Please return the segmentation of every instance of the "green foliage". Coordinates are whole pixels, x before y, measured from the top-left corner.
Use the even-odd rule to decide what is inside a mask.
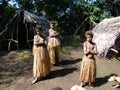
[[[98,23],[105,18],[109,18],[113,16],[119,16],[120,14],[120,8],[119,10],[120,4],[119,6],[120,0],[15,0],[13,1],[18,3],[18,9],[23,9],[32,12],[32,13],[36,13],[37,15],[41,15],[45,17],[50,20],[54,20],[56,23],[57,30],[62,34],[65,35],[70,35],[74,33],[75,31],[81,24],[85,19],[85,18],[89,17],[93,20]],[[10,0],[1,0],[0,8],[0,12],[3,12],[1,13],[0,14],[0,30],[3,30],[3,28],[8,21],[14,14],[14,13],[17,8],[17,7],[12,6],[8,4],[8,1]]]
[[[18,3],[19,8],[23,10],[23,9],[29,11],[31,11],[32,12],[34,7],[34,3],[33,5],[34,0],[16,0]]]
[[[63,47],[62,46],[61,51],[62,53],[66,53],[66,49]]]
[[[9,20],[15,13],[15,8],[9,4],[8,3],[7,1],[3,0],[1,3],[3,4],[0,4],[0,13],[1,11],[0,16],[0,32],[4,29],[6,24]]]
[[[96,5],[100,8],[102,9],[100,10],[104,10],[102,11],[107,12],[107,15],[109,12],[110,15],[116,17],[114,16],[119,16],[120,14],[120,8],[119,10],[120,6],[120,0],[96,0],[95,5]]]
[[[76,42],[82,41],[80,40],[80,36],[66,35],[68,36],[63,36],[64,39],[63,40],[62,45],[64,46],[68,45],[66,46],[74,44]]]

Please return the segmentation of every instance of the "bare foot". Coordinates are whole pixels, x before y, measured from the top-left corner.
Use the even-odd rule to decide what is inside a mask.
[[[32,83],[33,84],[35,84],[37,82],[38,78],[37,78],[33,80]]]
[[[85,83],[83,82],[81,82],[80,87],[84,87],[85,85]]]
[[[117,88],[120,87],[120,85],[116,84],[118,85],[112,85],[113,88]]]
[[[89,85],[91,88],[95,88],[94,87],[92,83],[89,83]]]

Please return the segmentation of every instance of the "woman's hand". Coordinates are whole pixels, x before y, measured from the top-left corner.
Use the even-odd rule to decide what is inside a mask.
[[[95,52],[93,48],[89,47],[89,51],[88,49],[89,53],[94,53]]]
[[[93,57],[92,53],[91,55],[90,53],[87,57],[90,59],[94,58]]]
[[[54,34],[54,36],[58,36],[59,34],[60,33],[55,31]]]

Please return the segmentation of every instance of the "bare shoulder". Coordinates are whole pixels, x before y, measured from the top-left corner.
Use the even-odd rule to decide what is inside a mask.
[[[96,43],[94,42],[92,42],[92,45],[96,45]]]
[[[86,40],[83,44],[85,45],[87,42]]]
[[[37,35],[34,35],[34,37],[37,37]]]
[[[48,30],[51,31],[51,29]]]

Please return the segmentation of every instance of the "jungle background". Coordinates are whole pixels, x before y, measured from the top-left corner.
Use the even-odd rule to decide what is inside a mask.
[[[95,22],[98,23],[104,19],[107,18],[115,17],[120,16],[120,0],[0,0],[0,32],[4,29],[6,24],[15,14],[18,10],[25,10],[35,14],[39,16],[43,16],[49,20],[54,20],[56,23],[57,30],[61,33],[62,36],[64,36],[64,40],[62,42],[63,44],[61,53],[62,57],[62,62],[60,66],[56,66],[52,67],[51,73],[50,76],[40,81],[33,85],[31,85],[33,78],[32,72],[33,58],[32,52],[29,50],[24,49],[24,50],[4,52],[0,51],[0,90],[51,90],[55,87],[60,87],[64,89],[62,90],[70,90],[71,87],[76,84],[80,85],[79,76],[80,66],[83,55],[82,44],[83,40],[81,43],[78,39],[80,38],[69,36],[72,35],[78,30],[80,26],[86,18],[89,18]],[[85,87],[87,90],[119,90],[119,88],[117,89],[112,89],[112,85],[117,83],[115,82],[108,82],[108,78],[113,74],[115,74],[120,75],[119,69],[120,67],[120,61],[113,58],[112,60],[108,60],[106,61],[102,58],[100,58],[96,57],[97,69],[97,76],[95,84],[95,88]],[[79,35],[81,36],[83,35],[82,30],[80,30]],[[89,25],[87,25],[86,29],[89,29]]]
[[[42,16],[48,19],[49,20],[54,20],[56,23],[57,30],[63,35],[72,35],[85,19],[88,17],[97,23],[98,23],[105,18],[115,17],[120,15],[120,0],[0,0],[0,32],[4,29],[6,24],[13,15],[15,15],[16,11],[19,10],[26,10],[39,16]]]

